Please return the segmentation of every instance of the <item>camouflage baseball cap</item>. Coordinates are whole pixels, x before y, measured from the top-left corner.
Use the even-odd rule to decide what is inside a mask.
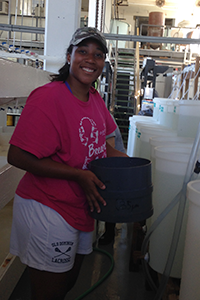
[[[83,41],[83,40],[91,38],[96,39],[101,45],[105,52],[106,54],[108,51],[106,44],[106,40],[104,36],[97,28],[89,27],[84,27],[82,28],[77,29],[73,35],[71,40],[69,46],[72,45],[76,46],[77,45]]]

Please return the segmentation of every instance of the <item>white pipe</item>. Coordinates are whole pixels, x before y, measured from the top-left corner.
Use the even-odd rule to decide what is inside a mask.
[[[18,0],[16,0],[16,4],[15,13],[15,20],[14,24],[15,26],[17,22],[17,18],[18,4]],[[15,45],[15,33],[14,31],[13,40],[13,48]]]

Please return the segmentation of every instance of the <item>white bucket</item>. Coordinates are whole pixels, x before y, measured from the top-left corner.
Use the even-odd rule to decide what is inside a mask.
[[[159,124],[148,126],[140,124],[139,125],[136,123],[138,126],[138,133],[136,143],[136,156],[138,156],[142,158],[150,159],[151,155],[151,149],[150,142],[149,142],[151,137],[154,136],[177,136],[177,132],[169,129]]]
[[[140,122],[144,124],[145,123],[152,124],[157,122],[151,117],[145,116],[133,115],[135,116],[129,117],[129,131],[128,136],[127,151],[127,155],[131,157],[135,156],[134,155],[134,151],[136,136],[137,135],[136,128],[136,122]]]
[[[164,145],[168,147],[169,146],[175,146],[175,147],[179,146],[184,147],[189,145],[191,148],[195,139],[187,137],[169,136],[153,136],[155,137],[151,137],[150,140],[151,154],[150,159],[152,163],[152,181],[154,185],[155,171],[155,148],[158,147],[164,146]],[[145,222],[147,222],[147,226],[148,228],[151,226],[152,222],[151,218],[150,218]]]
[[[188,217],[186,231],[186,235],[184,251],[183,266],[182,271],[180,291],[180,300],[196,299],[200,299],[200,285],[199,281],[200,275],[200,262],[199,258],[200,242],[200,229],[199,231],[200,225],[200,180],[195,180],[197,181],[192,181],[188,183],[187,188],[187,195],[189,202]]]
[[[179,103],[179,110],[178,129],[178,136],[196,137],[196,134],[200,120],[200,101],[190,100],[180,100]]]
[[[177,129],[178,121],[178,108],[177,110],[178,104],[178,100],[168,99],[161,99],[160,102],[160,107],[159,120],[160,124],[172,129],[176,130]]]
[[[180,145],[178,146],[163,146],[155,148],[155,167],[154,186],[153,199],[154,213],[151,219],[153,223],[157,218],[171,202],[182,188],[183,183],[192,146],[186,146]],[[149,252],[150,252],[150,266],[158,273],[162,274],[164,271],[171,244],[177,213],[177,204],[162,221],[151,236]],[[184,242],[185,238],[186,218],[188,209],[186,204],[185,214],[184,215],[182,229],[171,273],[170,277],[180,278],[181,274],[183,255]]]
[[[150,138],[149,143],[150,141],[151,153],[151,157],[152,163],[155,159],[155,147],[157,147],[161,146],[166,145],[170,146],[176,144],[188,144],[192,145],[194,141],[194,138],[187,137],[173,136],[154,136]]]

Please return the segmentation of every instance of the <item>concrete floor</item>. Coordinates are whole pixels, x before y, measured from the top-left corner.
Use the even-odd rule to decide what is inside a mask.
[[[97,282],[106,275],[111,267],[112,263],[110,256],[106,253],[112,254],[114,261],[114,268],[108,277],[99,285],[84,297],[85,300],[149,300],[153,300],[155,296],[155,292],[145,289],[145,277],[141,265],[139,266],[139,270],[135,272],[129,272],[129,266],[133,224],[116,224],[116,235],[114,243],[104,246],[98,246],[98,242],[94,242],[94,249],[93,253],[87,256],[84,261],[79,278],[75,286],[68,294],[64,300],[71,300],[84,299],[79,297],[89,290]],[[26,269],[18,284],[12,294],[9,300],[30,300],[30,288]],[[102,230],[101,228],[102,224],[98,228],[98,232]]]

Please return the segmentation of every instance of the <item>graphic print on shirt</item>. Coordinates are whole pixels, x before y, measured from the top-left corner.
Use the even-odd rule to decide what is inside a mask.
[[[65,241],[63,242],[55,242],[50,245],[54,248],[55,255],[52,258],[52,262],[60,264],[65,263],[71,262],[70,261],[71,259],[70,252],[72,248],[73,242]]]
[[[83,117],[80,122],[79,133],[79,137],[81,142],[84,146],[88,148],[88,154],[86,155],[84,163],[82,169],[87,169],[88,164],[92,159],[92,158],[95,154],[95,158],[98,159],[98,155],[104,153],[106,149],[106,141],[103,145],[99,145],[99,136],[104,134],[104,136],[106,131],[105,128],[105,124],[103,124],[104,130],[102,130],[99,134],[95,121],[87,117]],[[101,157],[105,157],[105,155],[101,155]]]

